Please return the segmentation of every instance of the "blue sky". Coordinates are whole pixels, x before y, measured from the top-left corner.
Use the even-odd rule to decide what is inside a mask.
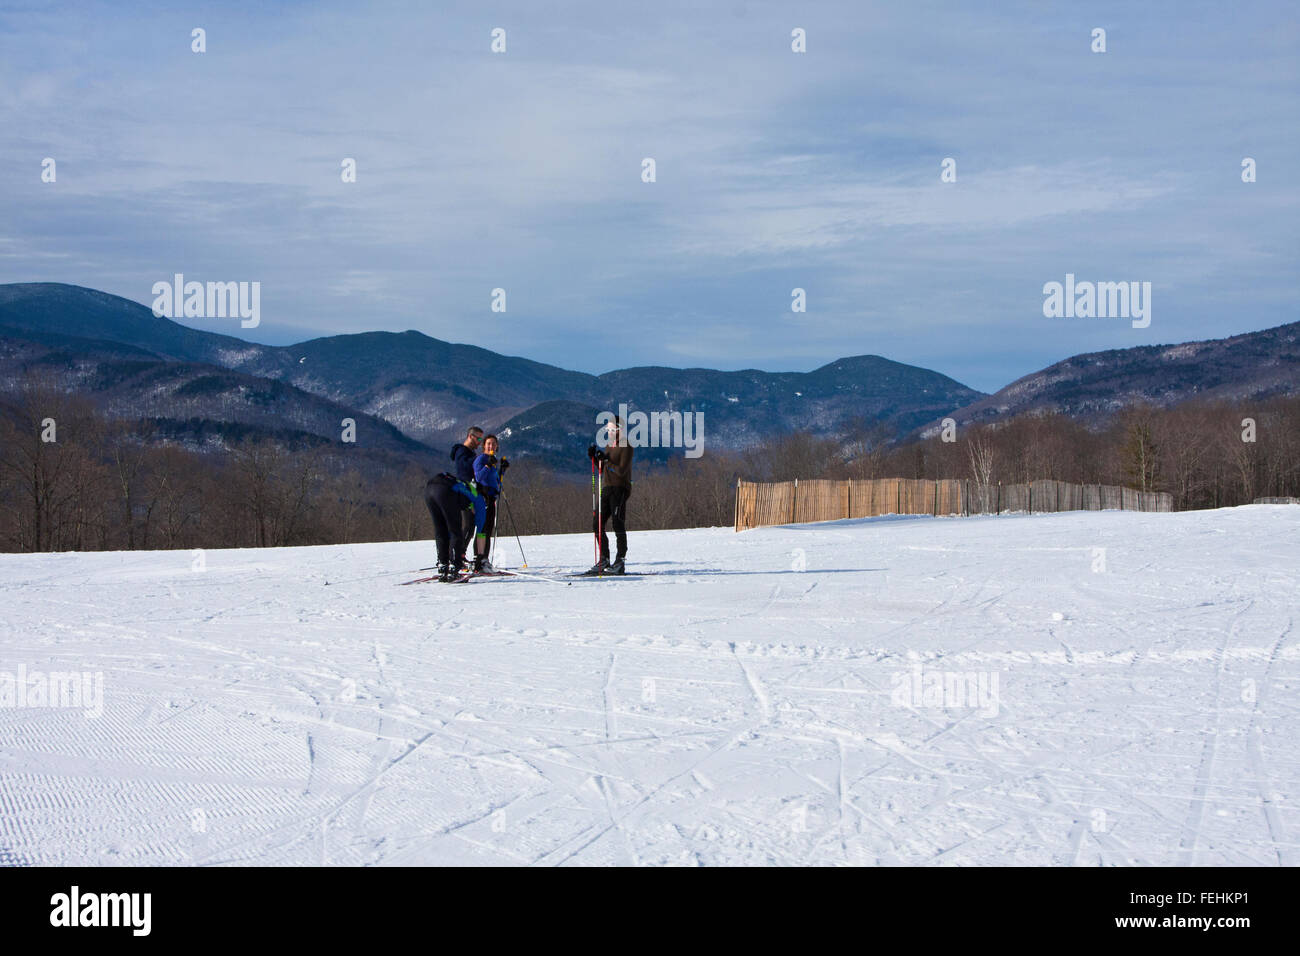
[[[152,283],[182,271],[189,279],[261,281],[262,325],[252,331],[218,318],[189,324],[278,345],[322,334],[409,329],[593,373],[640,364],[807,371],[841,356],[871,353],[938,370],[986,391],[1076,352],[1231,335],[1300,319],[1300,188],[1295,170],[1300,122],[1300,16],[1294,3],[722,3],[206,4],[51,4],[18,2],[0,8],[0,281],[72,281],[150,304]],[[1083,279],[1153,283],[1152,326],[1135,330],[1123,319],[1044,319],[1042,286],[1070,272]],[[790,312],[791,288],[807,290],[807,314]],[[358,182],[340,182],[342,158],[358,160]],[[492,28],[506,29],[507,53],[489,52]],[[1107,29],[1107,53],[1090,52],[1092,28]],[[939,182],[944,157],[957,159],[957,183]],[[207,30],[207,53],[190,52],[192,28]],[[792,28],[807,30],[807,53],[790,52]],[[1257,160],[1258,182],[1241,183],[1240,161]],[[57,183],[41,183],[41,160],[56,158]],[[656,159],[658,182],[641,182],[642,157]],[[489,310],[494,287],[507,290],[507,313]]]

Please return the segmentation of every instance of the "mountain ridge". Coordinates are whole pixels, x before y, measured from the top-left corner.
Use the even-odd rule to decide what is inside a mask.
[[[634,409],[707,411],[721,447],[740,448],[784,428],[842,429],[865,417],[883,423],[892,433],[901,434],[955,405],[971,402],[982,394],[934,371],[875,356],[847,356],[808,372],[728,371],[635,366],[592,375],[492,351],[476,345],[446,342],[413,330],[398,333],[374,331],[322,337],[287,346],[264,346],[219,333],[196,330],[156,316],[142,304],[82,287],[50,282],[0,285],[0,325],[51,345],[58,335],[113,342],[143,350],[166,360],[216,365],[256,377],[285,382],[305,392],[385,420],[413,439],[433,446],[459,438],[468,424],[505,429],[531,409],[552,401],[613,410],[622,402]]]
[[[1165,408],[1195,398],[1247,401],[1300,393],[1300,321],[1266,329],[1219,338],[1080,353],[1022,377],[993,393],[950,413],[959,426],[994,422],[1025,413],[1056,412],[1095,425],[1124,408],[1141,403]],[[925,438],[938,430],[938,422],[931,422],[918,433]]]
[[[14,350],[35,349],[26,358],[49,366],[78,357],[100,365],[118,406],[135,407],[116,377],[145,374],[128,363],[172,363],[173,369],[151,368],[148,375],[169,381],[182,398],[221,394],[238,411],[241,396],[259,395],[265,406],[279,401],[297,424],[323,434],[329,415],[356,414],[395,430],[380,437],[394,451],[410,440],[410,450],[444,447],[472,424],[510,435],[513,453],[553,458],[594,430],[597,410],[704,412],[708,447],[737,450],[790,430],[889,440],[933,436],[941,419],[952,417],[960,426],[995,422],[1026,412],[1057,411],[1094,425],[1135,402],[1167,406],[1193,398],[1251,399],[1300,392],[1300,322],[1216,339],[1106,350],[1072,356],[1020,378],[991,394],[980,393],[941,373],[871,354],[840,357],[806,372],[631,366],[593,375],[462,343],[445,342],[413,329],[400,332],[371,331],[321,337],[286,346],[264,346],[222,333],[193,329],[154,315],[148,307],[108,293],[63,283],[0,284],[0,344],[8,343],[10,376],[21,364]],[[263,408],[243,409],[243,424],[265,425]],[[278,383],[291,391],[280,392],[261,383]],[[247,378],[220,378],[216,370]]]

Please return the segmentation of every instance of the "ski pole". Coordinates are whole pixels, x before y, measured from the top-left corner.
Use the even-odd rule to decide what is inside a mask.
[[[593,506],[592,525],[594,541],[595,558],[595,562],[599,563],[599,545],[597,496],[598,498],[596,471],[596,462],[594,457],[591,457]]]
[[[488,558],[490,565],[495,555],[495,545],[498,535],[498,530],[497,528],[499,517],[494,507],[493,518],[493,522],[492,537],[489,545]],[[497,501],[501,500],[502,495],[499,491]]]
[[[492,565],[492,560],[495,555],[495,545],[498,535],[497,526],[499,518],[499,502],[503,494],[503,488],[500,484],[500,479],[498,478],[497,504],[493,509],[493,526],[487,555],[488,563]]]
[[[507,514],[511,523],[513,531],[520,549],[524,568],[528,567],[521,541],[519,538],[516,526],[507,500],[502,492],[500,499],[505,505]]]
[[[601,542],[604,537],[603,522],[603,509],[598,509],[599,519],[599,534],[597,540],[597,557],[596,562],[598,565],[603,555],[600,546]],[[603,496],[603,460],[599,463],[598,470],[598,499]]]

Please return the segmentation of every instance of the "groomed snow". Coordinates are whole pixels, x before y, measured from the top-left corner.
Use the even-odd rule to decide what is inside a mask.
[[[1300,601],[1300,506],[1256,506],[1181,514],[1093,513],[952,519],[891,518],[746,531],[632,532],[631,564],[652,577],[560,583],[516,578],[396,587],[433,559],[430,543],[207,552],[199,571],[190,552],[0,555],[0,673],[102,673],[103,709],[0,706],[0,864],[1300,864],[1300,659],[1294,623]],[[532,568],[579,568],[592,559],[589,536],[524,539]],[[505,564],[519,564],[514,539],[501,540]]]

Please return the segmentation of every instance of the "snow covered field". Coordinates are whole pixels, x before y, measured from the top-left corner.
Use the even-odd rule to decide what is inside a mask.
[[[1300,654],[1294,620],[1300,607],[1300,506],[1258,506],[1183,514],[1092,513],[952,519],[890,518],[746,531],[632,532],[631,565],[652,577],[560,583],[512,578],[396,587],[433,558],[426,543],[205,553],[200,571],[191,552],[0,556],[0,864],[1300,864]],[[592,560],[589,536],[524,539],[533,569],[578,569]],[[52,671],[90,675],[79,707],[32,706],[34,690]],[[501,540],[506,565],[519,563],[514,540]]]

